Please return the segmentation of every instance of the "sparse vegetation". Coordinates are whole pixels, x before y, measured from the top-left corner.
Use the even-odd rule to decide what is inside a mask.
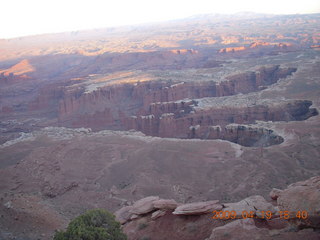
[[[54,240],[126,240],[127,238],[120,228],[120,223],[118,223],[113,215],[105,210],[98,209],[88,211],[84,214],[79,216],[71,221],[67,227],[66,231],[57,231],[54,236]]]

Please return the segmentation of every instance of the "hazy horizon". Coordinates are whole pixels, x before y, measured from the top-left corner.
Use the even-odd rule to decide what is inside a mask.
[[[134,1],[121,0],[108,5],[106,2],[98,0],[84,1],[73,1],[63,2],[62,0],[52,1],[46,1],[34,0],[28,1],[12,0],[2,4],[2,9],[5,9],[0,16],[0,22],[3,23],[0,34],[0,39],[8,39],[34,35],[86,30],[113,27],[133,25],[167,21],[186,18],[196,15],[207,14],[224,14],[229,15],[244,12],[267,14],[285,15],[292,14],[308,14],[320,12],[320,3],[316,0],[308,0],[296,2],[271,0],[266,4],[251,0],[241,1],[232,1],[216,4],[213,1],[199,0],[196,5],[189,2],[164,0],[160,3],[143,0]]]

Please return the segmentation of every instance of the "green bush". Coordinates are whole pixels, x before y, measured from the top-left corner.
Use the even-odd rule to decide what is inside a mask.
[[[84,214],[79,216],[71,221],[68,226],[65,232],[63,231],[57,231],[54,236],[54,240],[126,240],[127,238],[120,228],[120,223],[117,222],[112,214],[104,210],[100,209],[97,209],[88,211]]]

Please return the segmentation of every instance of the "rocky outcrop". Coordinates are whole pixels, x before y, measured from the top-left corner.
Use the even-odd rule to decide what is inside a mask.
[[[142,199],[136,202],[131,206],[126,206],[122,208],[115,212],[115,214],[116,220],[123,224],[135,218],[139,217],[139,215],[149,214],[147,213],[153,212],[151,218],[154,219],[158,218],[162,216],[166,213],[167,210],[172,210],[176,209],[178,205],[176,201],[172,199],[159,199],[159,197],[151,196]]]
[[[264,67],[260,68],[257,72],[250,72],[238,74],[231,76],[227,78],[230,84],[231,88],[234,88],[234,93],[247,93],[251,92],[256,91],[260,88],[270,85],[278,81],[279,79],[284,78],[290,75],[298,69],[294,68],[281,68],[277,65],[270,67]]]
[[[221,49],[217,52],[222,53],[227,53],[232,52],[232,53],[240,51],[242,51],[246,50],[246,47],[242,46],[238,47],[230,47]]]
[[[146,214],[152,213],[153,218],[158,218],[164,215],[168,211],[175,215],[198,215],[210,213],[214,210],[221,210],[224,206],[220,204],[218,200],[204,202],[200,202],[187,204],[178,204],[175,200],[171,199],[159,199],[159,197],[154,196],[150,196],[137,201],[131,206],[126,206],[122,208],[115,212],[116,220],[123,224],[133,219],[132,216],[137,215],[133,218],[138,218]]]
[[[178,204],[175,200],[171,199],[161,199],[153,201],[153,206],[157,209],[161,209],[172,210],[177,208]]]
[[[273,188],[269,195],[272,200],[277,200],[283,190],[275,188]]]
[[[269,229],[265,227],[260,227],[257,222],[252,219],[241,219],[234,221],[227,224],[213,229],[210,237],[205,240],[243,240],[252,239],[275,240],[298,240],[302,239],[319,240],[319,233],[311,229],[307,230],[303,230],[294,232],[290,226],[288,226],[280,230],[278,229],[273,229],[269,224]]]
[[[117,218],[123,225],[124,231],[128,234],[129,240],[136,240],[144,233],[155,239],[162,239],[157,235],[159,231],[170,231],[174,229],[170,239],[181,239],[181,235],[186,239],[194,239],[193,232],[202,237],[196,239],[217,240],[232,239],[236,240],[256,238],[269,240],[280,239],[310,239],[314,240],[319,239],[319,235],[320,226],[316,221],[320,222],[320,216],[318,211],[320,199],[319,190],[320,177],[318,176],[305,181],[296,183],[291,185],[285,190],[273,189],[270,195],[273,199],[275,195],[279,195],[277,201],[269,202],[259,195],[249,197],[235,203],[227,203],[219,204],[218,200],[203,202],[179,204],[174,208],[170,208],[177,203],[173,200],[158,199],[157,197],[149,197],[138,201],[132,206],[128,206],[118,210],[115,214]],[[283,211],[295,212],[303,208],[310,213],[305,220],[296,215],[290,215],[290,217],[284,217]],[[147,211],[143,211],[134,217],[130,216],[135,205],[141,206],[145,202]],[[183,222],[184,228],[180,228],[180,222]],[[211,221],[204,223],[203,218]],[[133,231],[135,225],[139,231]],[[159,210],[155,206],[163,208]],[[169,222],[170,227],[165,224]],[[180,232],[177,236],[176,231]]]
[[[159,200],[159,197],[151,196],[142,199],[134,203],[130,212],[137,215],[142,215],[151,212],[156,209],[153,204],[154,201]]]
[[[176,50],[172,50],[169,52],[180,55],[181,54],[196,54],[200,53],[196,50],[190,49],[174,49]]]
[[[214,126],[209,128],[209,132],[207,132],[207,139],[220,139],[225,140],[239,144],[243,146],[252,147],[265,147],[278,144],[281,144],[284,140],[282,137],[276,134],[272,130],[260,127],[255,127],[243,125],[234,124],[230,124],[223,128],[219,126]]]
[[[257,48],[262,50],[262,49],[267,52],[276,51],[283,51],[290,50],[294,49],[294,48],[293,44],[289,43],[279,43],[259,42],[254,42],[250,44],[251,45],[232,47],[222,48],[218,50],[219,55],[220,54],[244,52],[247,53],[247,54],[252,52],[252,50]]]
[[[166,211],[164,210],[158,210],[154,212],[153,212],[151,216],[151,219],[154,220],[165,215],[166,213]]]
[[[172,214],[177,215],[194,215],[203,214],[211,212],[215,210],[220,210],[224,207],[220,204],[217,203],[220,201],[216,200],[215,201],[201,202],[186,204],[181,205],[176,208]]]
[[[132,215],[134,214],[130,211],[133,209],[133,206],[127,206],[125,207],[124,207],[115,212],[114,214],[116,218],[116,220],[122,224],[123,224],[130,220]]]
[[[278,193],[277,203],[281,211],[287,211],[293,219],[300,215],[307,215],[307,221],[302,222],[302,225],[311,227],[315,227],[320,228],[320,175],[312,178],[305,181],[295,183],[288,186],[288,188]],[[303,218],[306,216],[302,216],[302,220]]]
[[[229,212],[233,211],[237,214],[234,215],[238,218],[243,218],[243,212],[245,211],[246,213],[253,214],[256,216],[263,218],[263,213],[264,215],[266,211],[270,211],[273,215],[277,213],[277,209],[270,203],[265,200],[262,196],[257,195],[255,196],[251,196],[239,202],[235,203],[230,203],[224,204],[224,211],[229,211]]]
[[[35,112],[43,111],[50,114],[52,116],[56,117],[58,116],[57,107],[59,103],[60,99],[64,97],[63,87],[59,83],[57,84],[49,84],[41,88],[37,97],[32,101],[28,104],[28,111]]]
[[[255,225],[255,221],[252,219],[240,219],[238,220],[237,220],[220,227],[214,228],[211,235],[207,240],[212,240],[235,239],[239,240],[244,239],[254,239],[255,237],[262,236],[267,236],[268,238],[268,230],[264,228],[259,228]],[[255,236],[254,238],[252,237]]]
[[[281,143],[284,141],[282,137],[275,134],[272,130],[268,129],[249,126],[244,125],[253,123],[257,120],[266,121],[283,121],[302,120],[318,114],[315,109],[309,108],[312,103],[309,101],[296,101],[279,103],[271,106],[258,104],[250,106],[228,106],[214,107],[207,109],[193,109],[195,101],[177,103],[171,106],[176,107],[174,113],[164,113],[159,116],[160,103],[156,107],[152,108],[154,114],[129,118],[126,123],[128,129],[135,129],[141,131],[147,135],[164,137],[187,138],[210,139],[221,139],[226,140],[240,144],[244,146],[268,146]],[[170,106],[168,103],[164,106]]]

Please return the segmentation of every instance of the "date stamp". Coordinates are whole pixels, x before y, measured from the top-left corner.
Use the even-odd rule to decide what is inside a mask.
[[[289,211],[280,211],[273,213],[275,212],[267,211],[243,211],[239,213],[240,212],[232,211],[226,211],[220,210],[222,211],[216,211],[216,210],[212,212],[213,214],[212,219],[226,220],[233,219],[238,219],[240,218],[245,219],[249,218],[264,219],[271,219],[277,217],[281,218],[282,219],[291,219],[295,218],[304,220],[308,218],[308,212],[306,211],[299,211],[295,212]]]

